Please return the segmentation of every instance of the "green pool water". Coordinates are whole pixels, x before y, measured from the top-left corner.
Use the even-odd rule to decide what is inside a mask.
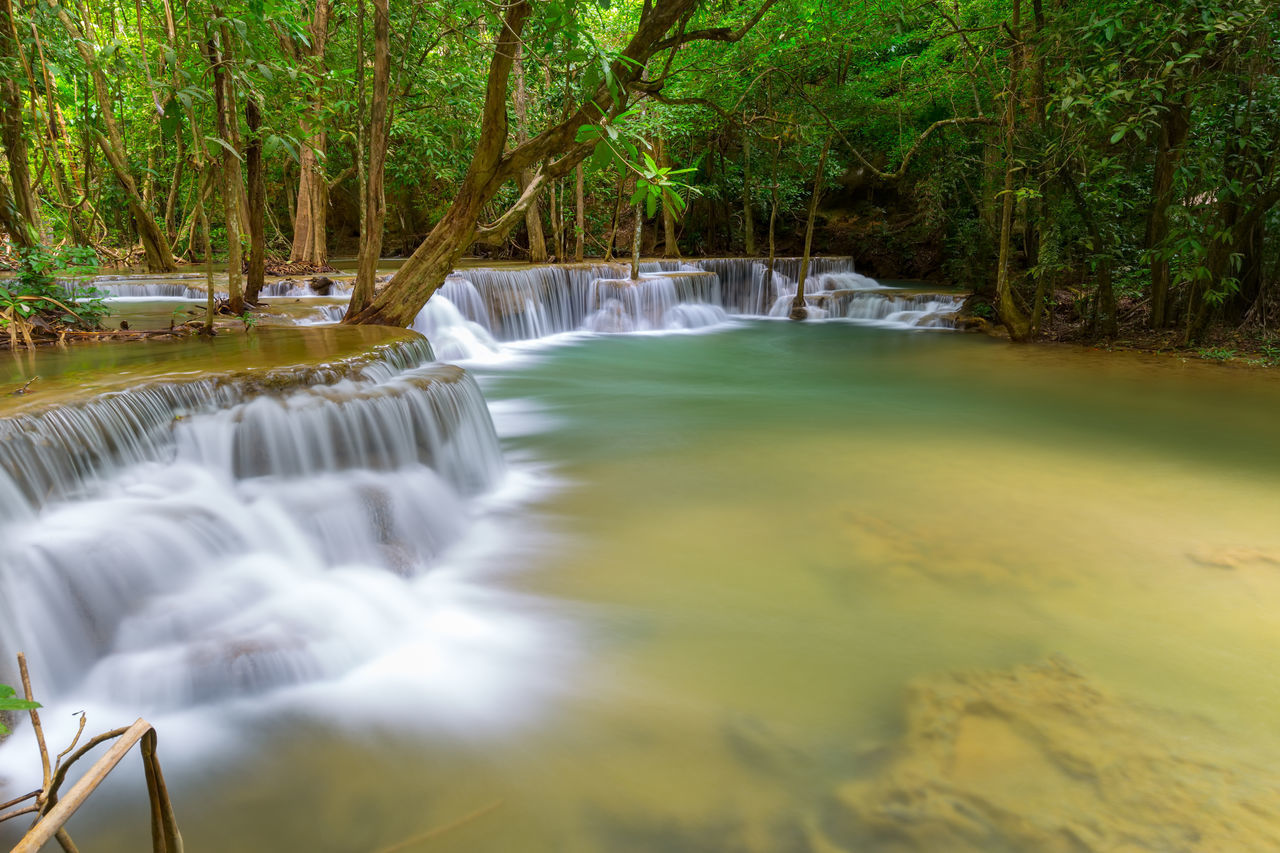
[[[177,771],[178,811],[191,850],[723,851],[1244,850],[1280,845],[1280,471],[1280,385],[1272,373],[1068,348],[1030,348],[950,333],[911,334],[849,325],[757,321],[709,334],[595,337],[534,350],[514,362],[477,368],[511,461],[554,487],[514,511],[504,570],[484,580],[534,622],[575,638],[568,652],[536,661],[542,692],[516,726],[492,727],[483,713],[446,727],[359,725],[360,709],[378,696],[330,709],[343,726],[278,719],[247,736],[246,752],[201,772]],[[126,849],[146,836],[143,813],[93,820],[99,849]]]

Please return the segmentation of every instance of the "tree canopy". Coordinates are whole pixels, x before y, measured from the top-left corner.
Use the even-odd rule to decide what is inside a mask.
[[[404,323],[465,252],[560,261],[627,254],[638,230],[646,253],[758,254],[770,227],[782,252],[799,249],[816,181],[824,186],[813,239],[817,251],[852,254],[869,273],[948,280],[986,294],[992,313],[1018,338],[1031,336],[1069,307],[1093,336],[1114,335],[1121,320],[1197,338],[1213,324],[1275,325],[1280,187],[1280,11],[1268,0],[1066,3],[1059,0],[957,0],[906,5],[875,0],[596,0],[281,2],[277,0],[0,0],[0,136],[7,167],[0,189],[0,227],[16,246],[89,246],[106,262],[140,262],[160,272],[216,254],[248,272],[247,298],[254,300],[264,257],[320,269],[333,256],[360,254],[365,259],[348,321]],[[380,253],[411,257],[389,285],[372,279]]]

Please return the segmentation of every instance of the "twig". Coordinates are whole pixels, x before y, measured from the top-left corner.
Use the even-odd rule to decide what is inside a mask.
[[[49,791],[51,779],[51,768],[48,751],[38,713],[35,708],[30,708],[29,714],[37,741],[41,758],[43,783],[42,790],[46,796]],[[25,697],[28,702],[34,702],[29,673],[25,655],[19,651],[17,658]]]
[[[30,379],[18,389],[10,393],[13,396],[19,396],[27,393],[30,385],[40,378],[39,376],[34,376]]]
[[[20,797],[16,799],[10,799],[8,803],[0,803],[0,808],[8,808],[11,806],[16,806],[25,799],[30,799],[33,797],[40,797],[40,793],[37,789],[28,794],[24,794]]]
[[[70,745],[63,752],[59,753],[55,760],[55,771],[61,767],[62,759],[74,749],[84,731],[87,720],[87,715],[82,710],[79,714],[80,717],[78,730]]]
[[[50,807],[56,803],[57,790],[65,779],[67,772],[72,765],[95,747],[108,740],[120,737],[129,731],[129,727],[122,727],[98,735],[90,739],[86,744],[73,754],[64,765],[60,766],[54,775],[52,781],[46,786]]]
[[[25,814],[30,814],[39,812],[40,807],[36,804],[31,805],[2,814],[0,814],[0,823]]]

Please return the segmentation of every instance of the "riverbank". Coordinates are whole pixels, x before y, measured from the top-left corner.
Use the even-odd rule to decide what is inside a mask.
[[[1185,343],[1186,333],[1184,328],[1152,329],[1148,327],[1146,305],[1124,297],[1117,304],[1118,334],[1113,338],[1102,337],[1094,333],[1068,290],[1056,293],[1038,335],[1025,343],[1070,346],[1105,352],[1131,352],[1191,361],[1195,360],[1253,369],[1280,366],[1280,329],[1270,330],[1241,326],[1211,326],[1199,342],[1189,345]],[[956,328],[983,333],[995,338],[1009,340],[1009,334],[1003,326],[992,321],[996,311],[986,297],[976,294],[969,297],[956,318]]]

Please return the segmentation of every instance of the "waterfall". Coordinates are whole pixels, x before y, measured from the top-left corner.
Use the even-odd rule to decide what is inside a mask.
[[[848,319],[879,325],[902,328],[953,328],[956,315],[964,303],[964,296],[959,294],[889,294],[858,292],[834,294],[829,303],[834,316],[842,316]]]
[[[422,621],[424,603],[405,582],[424,573],[470,527],[475,497],[494,488],[506,470],[489,413],[475,380],[456,366],[407,364],[431,359],[430,351],[418,345],[342,377],[322,373],[301,377],[286,393],[254,393],[274,383],[200,381],[159,383],[0,421],[0,532],[6,543],[0,558],[0,655],[32,651],[33,674],[48,700],[81,694],[135,708],[179,708],[338,676],[367,660]]]
[[[10,516],[4,508],[13,504],[4,495],[15,490],[29,506],[77,497],[119,469],[144,462],[161,461],[172,457],[175,427],[194,415],[212,412],[245,400],[257,388],[286,388],[332,383],[348,375],[367,381],[385,380],[412,366],[434,358],[428,345],[421,339],[382,348],[375,356],[347,363],[296,369],[266,371],[250,381],[230,382],[220,378],[154,382],[69,403],[20,413],[0,419],[0,482],[10,484],[0,487],[0,525]]]

